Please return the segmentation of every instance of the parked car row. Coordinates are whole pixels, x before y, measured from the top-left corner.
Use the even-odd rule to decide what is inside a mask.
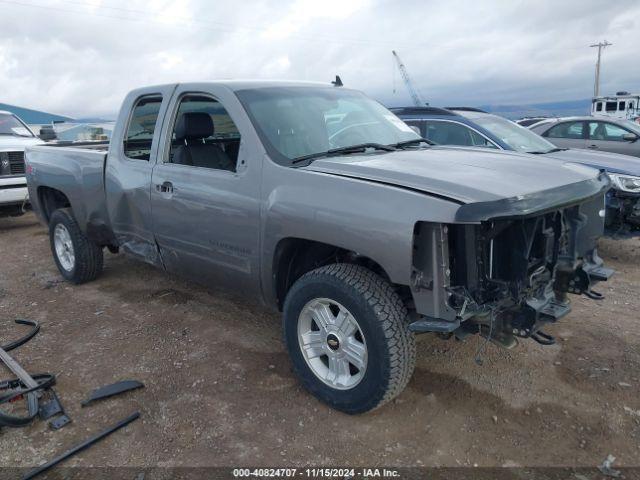
[[[612,153],[616,149],[608,143],[625,144],[618,151],[633,147],[637,149],[636,155],[640,155],[640,128],[628,120],[602,119],[591,117],[564,119],[543,119],[530,125],[528,129],[504,118],[472,108],[460,108],[408,107],[391,109],[406,123],[417,128],[422,136],[440,145],[489,148],[531,154],[561,162],[575,162],[606,171],[612,180],[612,187],[607,196],[606,226],[610,233],[630,232],[640,228],[640,160],[632,156]],[[594,146],[585,139],[585,135],[593,138]],[[568,138],[575,135],[581,140]]]
[[[546,138],[552,143],[563,148],[569,148],[586,149],[623,154],[640,157],[640,124],[625,119],[605,118],[584,116],[577,117],[546,119],[532,124],[529,128],[536,133]]]

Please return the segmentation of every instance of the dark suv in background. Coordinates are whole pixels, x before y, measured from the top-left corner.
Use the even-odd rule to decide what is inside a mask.
[[[434,107],[403,107],[390,109],[409,125],[417,129],[423,137],[437,144],[465,147],[478,147],[514,151],[522,153],[540,155],[560,161],[579,163],[607,171],[612,180],[613,187],[607,195],[606,225],[609,233],[627,233],[633,231],[640,234],[640,161],[634,157],[607,152],[558,147],[536,133],[507,119],[475,108],[463,107],[438,108]]]

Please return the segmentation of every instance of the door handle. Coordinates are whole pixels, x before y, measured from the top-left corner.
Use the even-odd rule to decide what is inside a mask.
[[[161,193],[168,193],[170,194],[174,192],[173,184],[168,181],[166,181],[161,184],[156,184],[156,190]]]
[[[594,144],[590,145],[586,148],[591,149],[596,149],[600,148],[596,145],[592,145]]]

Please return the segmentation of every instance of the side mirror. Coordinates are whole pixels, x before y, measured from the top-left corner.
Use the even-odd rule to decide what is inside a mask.
[[[634,142],[638,140],[638,136],[636,134],[632,133],[627,133],[622,136],[623,141]]]
[[[421,134],[420,129],[416,126],[410,125],[410,128],[417,134],[421,136]]]

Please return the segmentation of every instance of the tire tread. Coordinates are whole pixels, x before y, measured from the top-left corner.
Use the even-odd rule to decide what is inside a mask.
[[[101,247],[97,245],[87,238],[80,228],[72,213],[71,209],[66,208],[56,210],[51,216],[50,223],[50,229],[51,245],[53,256],[57,259],[53,242],[53,232],[56,224],[63,223],[68,230],[74,245],[75,265],[74,271],[70,274],[63,272],[61,266],[57,266],[65,278],[75,284],[82,284],[93,280],[99,276],[103,268],[103,252]]]
[[[385,353],[388,357],[389,372],[387,376],[388,382],[380,387],[380,391],[371,397],[371,404],[350,409],[339,406],[336,407],[348,413],[358,413],[379,408],[393,399],[403,391],[412,376],[415,365],[416,355],[415,339],[413,333],[409,331],[407,322],[408,314],[406,307],[399,296],[393,289],[390,283],[372,271],[363,266],[345,263],[337,263],[321,267],[311,271],[302,276],[296,283],[300,282],[304,283],[318,281],[324,278],[352,288],[368,305],[375,313],[384,334],[387,348]]]

